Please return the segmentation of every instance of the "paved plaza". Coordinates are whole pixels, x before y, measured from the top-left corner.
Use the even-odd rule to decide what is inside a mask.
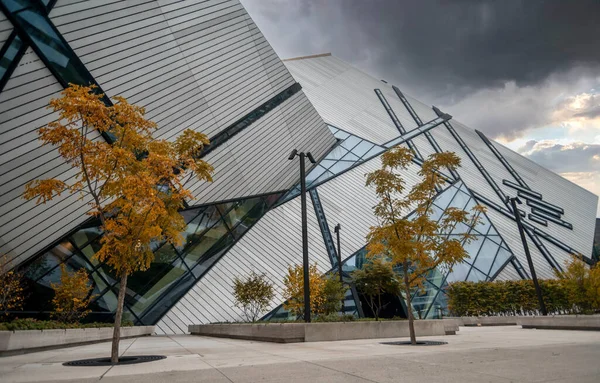
[[[548,330],[526,330],[516,326],[468,328],[462,327],[457,336],[431,337],[426,339],[448,341],[445,346],[394,346],[381,344],[382,340],[365,340],[285,344],[280,344],[190,336],[156,336],[121,341],[121,350],[124,355],[157,354],[168,355],[165,360],[135,365],[108,367],[66,367],[61,364],[68,360],[109,356],[110,342],[0,358],[0,382],[171,382],[379,382],[600,382],[600,332]]]

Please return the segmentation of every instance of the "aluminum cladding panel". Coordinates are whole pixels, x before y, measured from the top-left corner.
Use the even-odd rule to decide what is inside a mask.
[[[37,130],[58,117],[46,108],[50,99],[59,96],[62,88],[37,55],[29,47],[0,95],[0,180],[0,254],[7,254],[15,265],[21,263],[88,218],[85,214],[88,210],[87,199],[79,200],[77,195],[65,194],[46,204],[36,206],[35,201],[27,201],[22,198],[26,183],[34,179],[57,178],[65,181],[71,178],[75,173],[65,164],[55,148],[42,145],[38,138]],[[96,132],[90,132],[90,138],[101,139]]]
[[[184,128],[193,128],[211,137],[295,82],[238,0],[213,1],[133,1],[102,3],[91,2],[70,4],[59,1],[51,12],[51,19],[103,89],[109,96],[122,95],[131,102],[145,107],[149,117],[159,124],[158,136],[173,137]]]
[[[377,220],[373,213],[373,208],[379,201],[373,188],[365,186],[366,174],[381,168],[381,162],[380,157],[376,157],[324,183],[317,188],[331,234],[336,224],[341,223],[341,247],[342,259],[347,258],[366,244],[366,238],[370,227],[377,224]],[[406,192],[421,179],[418,176],[419,166],[412,164],[401,174],[405,182]]]
[[[325,56],[314,58],[300,59],[285,61],[286,65],[296,80],[302,84],[309,99],[321,116],[327,123],[345,130],[348,132],[378,144],[382,144],[399,136],[400,132],[396,128],[373,90],[380,89],[407,131],[417,126],[398,98],[391,86],[375,79],[333,56]]]
[[[108,96],[121,95],[146,108],[147,117],[159,124],[155,137],[174,139],[183,129],[191,128],[213,136],[292,85],[295,81],[238,1],[127,1],[77,2],[58,0],[48,16]],[[29,48],[0,95],[0,162],[2,166],[0,188],[2,226],[0,230],[0,250],[22,262],[73,229],[87,218],[85,201],[79,202],[65,196],[52,203],[37,207],[19,198],[25,184],[34,179],[72,176],[52,147],[40,147],[37,130],[57,118],[46,109],[50,98],[58,96],[62,87],[40,58]],[[336,141],[301,92],[294,99],[270,112],[273,118],[279,118],[278,123],[262,123],[212,152],[213,156],[230,156],[228,167],[216,160],[217,179],[231,179],[243,174],[248,183],[233,185],[217,181],[209,186],[192,185],[204,203],[288,188],[297,180],[297,168],[285,159],[292,147],[310,151],[318,158]],[[260,139],[261,150],[252,150],[258,141],[246,146],[239,145],[243,137]],[[1,31],[13,31],[11,24],[2,13],[0,20]],[[270,171],[257,174],[258,165]],[[280,133],[284,144],[274,141]],[[0,39],[5,40],[8,36],[2,32]]]
[[[288,157],[293,148],[302,151],[310,151],[316,159],[323,157],[335,143],[335,139],[302,92],[298,92],[277,108],[236,135],[216,150],[208,154],[205,159],[215,167],[214,183],[198,182],[193,179],[186,185],[193,193],[194,199],[190,205],[243,197],[290,189],[299,179],[298,160],[289,161]],[[312,165],[307,161],[307,171]]]
[[[582,254],[590,257],[592,252],[598,196],[553,172],[518,154],[498,143],[494,143],[496,147],[504,157],[524,180],[532,190],[541,193],[544,201],[560,207],[565,211],[561,219],[572,224],[573,230],[561,226],[549,221],[547,227],[542,226],[530,220],[528,222],[558,239]],[[566,257],[562,255],[554,258],[562,265]],[[526,205],[523,209],[529,211]]]

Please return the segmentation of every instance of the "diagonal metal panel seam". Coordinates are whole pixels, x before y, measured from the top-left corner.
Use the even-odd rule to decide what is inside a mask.
[[[478,169],[486,180],[494,190],[507,207],[509,211],[513,211],[508,206],[508,198],[495,182],[476,157],[447,120],[443,123],[449,131]],[[539,240],[533,231],[526,226],[525,230],[529,237],[534,243],[551,267],[558,270],[562,270],[562,268],[556,261],[549,252]],[[439,116],[445,114],[435,107],[434,106],[433,109]]]
[[[387,147],[383,152],[390,150],[395,147],[403,144],[412,138],[416,137],[438,126],[444,122],[444,118],[437,118],[425,124],[410,131],[406,134],[391,141],[383,145]],[[347,172],[372,160],[380,156],[383,153],[378,153],[339,172],[333,175],[325,181],[320,182],[316,182],[307,187],[307,192]],[[422,165],[422,160],[413,158],[412,162],[420,166]],[[447,180],[451,180],[452,178],[442,173],[442,176]],[[277,204],[279,206],[289,201],[289,199]],[[365,141],[371,142],[370,141],[361,137]],[[331,150],[335,149],[335,145]],[[327,153],[322,157],[326,157]]]
[[[386,111],[394,124],[402,136],[402,135],[406,134],[406,130],[402,125],[395,113],[393,109],[383,94],[380,89],[374,89],[375,92],[383,106]],[[413,142],[412,140],[407,140],[406,143],[409,147],[416,159],[423,161],[423,157],[419,151],[417,146]],[[424,124],[417,122],[418,127]]]
[[[409,113],[413,118],[418,125],[422,125],[422,121],[408,100],[400,90],[393,84],[392,88],[399,98]],[[442,149],[437,142],[430,132],[425,132],[424,134],[427,139],[435,151],[437,153],[441,153]],[[459,174],[450,168],[450,172],[455,179],[460,179]]]

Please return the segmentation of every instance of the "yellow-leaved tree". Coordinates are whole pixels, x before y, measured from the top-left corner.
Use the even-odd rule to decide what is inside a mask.
[[[198,179],[210,182],[213,169],[209,164],[199,158],[200,151],[210,143],[205,135],[189,129],[185,130],[173,141],[152,138],[152,134],[157,124],[146,119],[144,108],[130,104],[123,97],[114,97],[114,106],[107,106],[94,86],[87,87],[70,84],[62,93],[62,97],[51,100],[49,108],[59,113],[59,119],[40,129],[39,134],[43,144],[56,146],[60,155],[74,170],[75,176],[68,179],[51,179],[35,180],[27,184],[24,197],[28,199],[37,198],[37,203],[44,203],[64,193],[78,194],[90,207],[89,214],[99,219],[102,231],[101,248],[95,256],[113,268],[120,279],[111,354],[112,364],[118,363],[118,351],[121,323],[128,276],[135,271],[146,270],[150,265],[154,257],[150,244],[166,242],[181,246],[183,239],[180,233],[185,229],[185,223],[178,211],[191,195],[184,185],[186,174],[195,175]],[[112,144],[98,138],[98,132],[113,137]]]
[[[582,255],[572,255],[570,259],[565,262],[565,266],[563,271],[555,271],[556,276],[568,295],[569,302],[573,305],[576,312],[593,313],[600,310],[600,263],[590,267],[584,262]]]
[[[69,271],[63,262],[60,266],[61,274],[59,284],[51,283],[50,285],[55,294],[52,301],[54,310],[51,316],[61,322],[70,323],[74,322],[86,316],[91,311],[87,308],[94,297],[91,293],[92,287],[87,273],[85,269],[81,269],[74,271]]]
[[[294,314],[297,318],[304,317],[304,290],[303,265],[288,266],[288,274],[284,279],[284,297],[286,301],[282,307]],[[319,273],[316,263],[309,265],[310,311],[317,314],[321,313],[326,298],[324,294],[326,281]]]
[[[368,257],[384,256],[400,269],[409,322],[411,344],[416,344],[411,298],[415,288],[423,288],[426,275],[438,267],[450,271],[455,264],[461,262],[468,256],[462,245],[474,239],[471,229],[479,223],[481,214],[486,210],[478,204],[469,212],[451,207],[446,209],[439,221],[431,218],[434,209],[433,202],[438,193],[447,183],[441,172],[445,169],[457,169],[460,165],[460,158],[451,152],[436,153],[429,156],[423,163],[418,173],[420,180],[405,194],[405,182],[400,174],[412,163],[412,155],[408,148],[398,147],[384,153],[381,157],[383,167],[368,174],[366,184],[374,188],[379,201],[374,208],[374,213],[378,220],[378,225],[371,227],[367,239]]]
[[[3,255],[0,259],[0,320],[4,319],[8,316],[8,312],[14,310],[18,310],[22,308],[24,300],[23,292],[24,292],[22,277],[22,274],[14,270],[10,270],[10,263],[7,256]]]

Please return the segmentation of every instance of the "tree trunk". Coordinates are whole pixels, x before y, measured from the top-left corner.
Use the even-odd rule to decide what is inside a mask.
[[[119,360],[120,329],[121,325],[123,311],[124,301],[126,291],[127,279],[127,274],[124,270],[121,275],[116,313],[115,318],[111,354],[111,364],[116,365]]]
[[[411,343],[412,345],[416,345],[416,337],[414,327],[414,319],[412,309],[410,291],[410,286],[408,274],[408,263],[406,260],[403,264],[403,269],[405,289],[407,308],[407,312],[409,323],[409,328]]]

